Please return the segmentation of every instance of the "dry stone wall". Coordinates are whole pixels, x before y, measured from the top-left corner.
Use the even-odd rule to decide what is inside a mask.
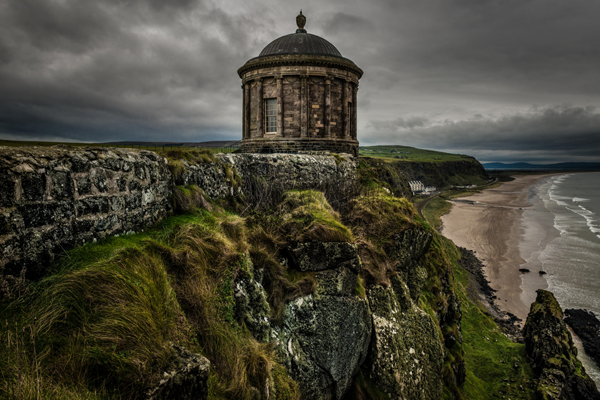
[[[0,147],[0,245],[2,253],[0,264],[0,276],[24,277],[28,279],[38,279],[56,256],[65,250],[109,236],[138,231],[155,223],[169,213],[172,188],[172,179],[165,159],[149,151],[98,148],[22,147],[16,148]]]

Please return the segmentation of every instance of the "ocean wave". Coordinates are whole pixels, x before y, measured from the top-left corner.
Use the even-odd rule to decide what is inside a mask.
[[[596,214],[592,211],[587,209],[579,204],[578,208],[565,207],[566,209],[584,218],[588,229],[595,234],[600,233],[600,228]],[[580,223],[574,220],[569,220],[569,218],[563,215],[562,218],[556,218],[555,223],[555,227],[560,226],[561,229],[557,228],[561,231],[561,236],[563,236],[563,230],[565,233],[578,228],[582,228],[583,221]]]
[[[572,202],[589,202],[590,200],[590,199],[574,197],[572,200]]]
[[[567,200],[572,201],[572,197],[570,196],[566,196],[560,195],[553,191],[549,191],[548,193],[549,197],[553,200]]]

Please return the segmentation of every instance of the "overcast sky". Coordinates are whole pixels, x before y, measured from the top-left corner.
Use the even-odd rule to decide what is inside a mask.
[[[469,154],[483,161],[600,161],[600,2],[591,0],[305,0],[213,1],[175,0],[1,0],[0,5],[0,139],[99,141],[137,140],[158,141],[203,141],[241,138],[242,91],[237,69],[275,38],[296,31],[295,18],[301,8],[307,18],[307,31],[325,38],[365,71],[358,94],[359,138],[361,145],[398,144]]]

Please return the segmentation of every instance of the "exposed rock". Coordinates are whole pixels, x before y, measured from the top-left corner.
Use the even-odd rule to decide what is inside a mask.
[[[432,234],[419,229],[407,229],[401,233],[393,236],[394,245],[392,249],[389,253],[390,257],[398,261],[394,267],[409,288],[411,297],[413,301],[417,301],[422,287],[427,278],[427,272],[418,262],[429,247],[432,239]]]
[[[573,330],[582,341],[586,353],[600,366],[600,321],[593,312],[579,309],[566,309],[565,312],[566,316],[565,321]]]
[[[392,280],[392,287],[386,288],[376,285],[369,287],[367,292],[373,317],[373,336],[365,368],[374,384],[392,398],[415,399],[435,399],[441,397],[443,352],[435,322],[429,315],[415,306],[410,298],[408,287],[396,275]]]
[[[341,399],[350,386],[353,377],[366,357],[372,329],[371,318],[367,301],[356,296],[328,296],[310,295],[296,299],[286,306],[284,313],[284,322],[282,327],[274,329],[275,335],[283,362],[293,379],[299,384],[303,399],[316,399],[320,400]]]
[[[433,399],[441,397],[442,387],[442,369],[444,357],[444,351],[438,337],[438,329],[432,317],[417,306],[418,297],[422,286],[427,277],[426,271],[419,265],[418,261],[427,249],[431,241],[431,234],[415,229],[409,229],[394,237],[395,247],[390,251],[398,261],[396,265],[399,273],[391,278],[391,287],[385,288],[378,285],[371,285],[367,290],[370,308],[373,315],[373,335],[368,356],[363,369],[377,387],[388,394],[391,398],[414,399]],[[460,308],[457,303],[454,312],[460,315]],[[410,287],[405,283],[404,279],[410,280]]]
[[[147,400],[205,400],[208,396],[208,379],[210,371],[210,361],[206,358],[200,355],[192,353],[182,347],[176,345],[172,345],[173,359],[170,368],[163,373],[163,377],[155,387],[148,391],[147,396]]]
[[[248,256],[247,261],[249,266],[247,271],[241,270],[236,278],[234,282],[235,311],[237,322],[244,323],[255,339],[261,342],[266,343],[270,341],[271,333],[270,318],[270,307],[267,300],[267,295],[261,284],[254,278],[254,272],[251,261]]]
[[[600,399],[600,395],[594,382],[590,379],[581,363],[577,359],[577,350],[574,345],[570,334],[563,319],[563,313],[558,303],[551,292],[539,289],[536,300],[532,305],[524,329],[524,335],[527,354],[534,372],[540,377],[535,391],[539,399],[554,399],[567,400],[586,399],[595,400]]]
[[[282,326],[273,328],[273,334],[284,364],[290,374],[299,385],[304,399],[341,399],[350,386],[353,377],[366,357],[372,329],[372,322],[367,300],[354,295],[360,264],[355,245],[340,243],[313,243],[298,247],[296,255],[307,268],[317,265],[320,272],[315,273],[316,289],[314,294],[299,298],[286,305]],[[323,263],[329,253],[337,255],[333,259],[338,261]],[[352,259],[340,254],[354,254]]]
[[[320,242],[309,242],[307,243],[300,243],[288,249],[289,260],[291,265],[301,271],[320,271],[335,268],[342,264],[353,271],[357,275],[361,268],[356,245],[340,242],[330,242],[326,243]]]

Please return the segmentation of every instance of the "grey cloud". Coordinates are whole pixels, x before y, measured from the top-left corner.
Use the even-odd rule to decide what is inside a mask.
[[[366,130],[368,136],[380,141],[443,150],[451,149],[463,153],[490,157],[490,149],[494,150],[499,158],[520,161],[531,159],[546,161],[569,161],[574,159],[583,160],[587,159],[600,161],[600,113],[596,108],[561,105],[552,107],[533,106],[529,112],[506,115],[494,119],[477,116],[468,120],[431,122],[427,125],[417,125],[409,126],[403,118],[390,121],[375,121],[368,124]]]

